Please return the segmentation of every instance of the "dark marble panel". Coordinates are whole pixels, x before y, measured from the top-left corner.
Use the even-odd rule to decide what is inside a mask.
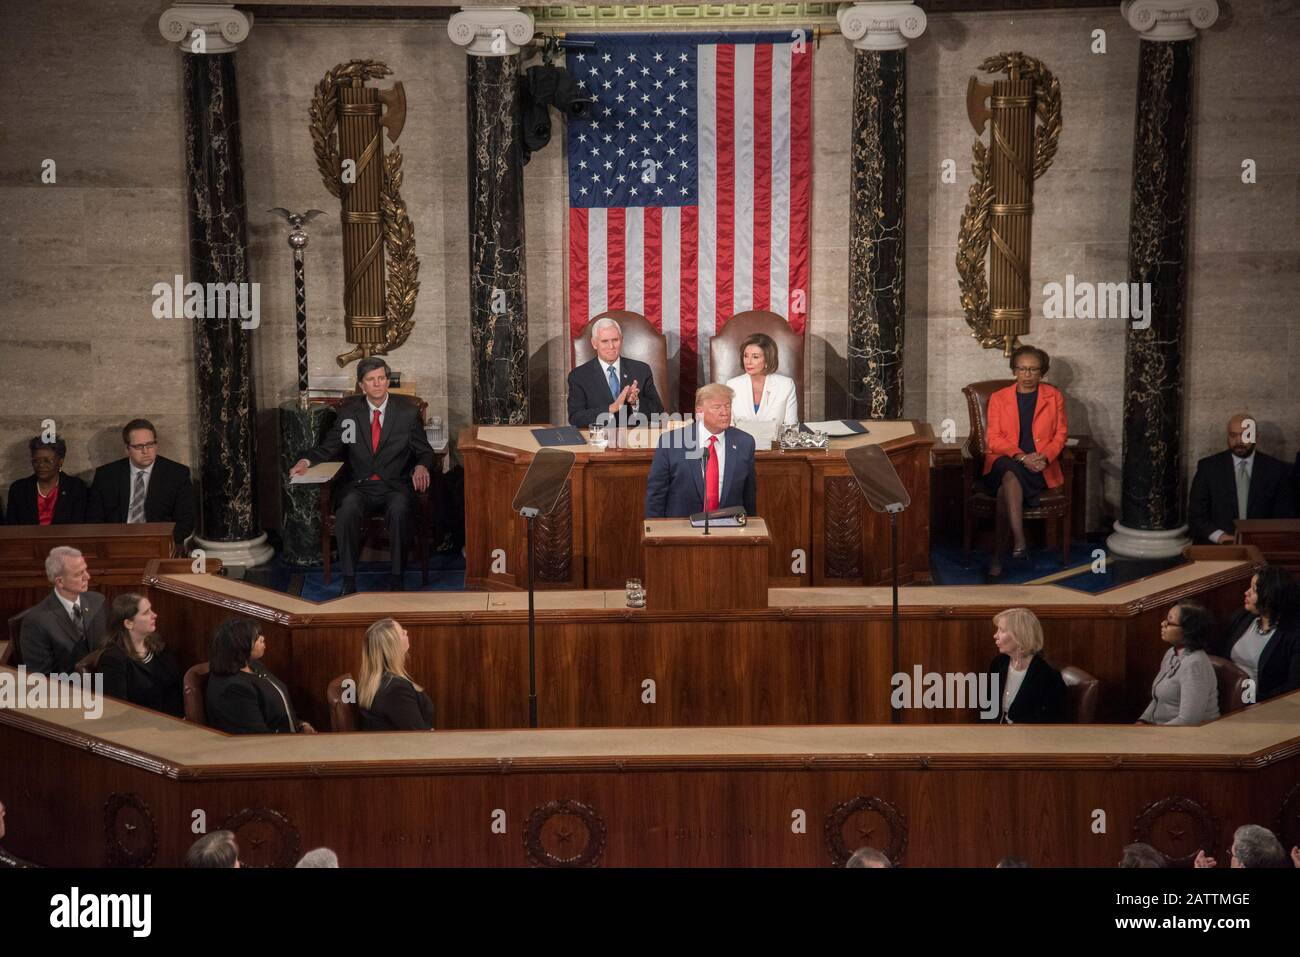
[[[848,380],[853,418],[895,418],[901,416],[903,392],[905,170],[905,51],[859,51],[855,53],[849,264]]]
[[[183,58],[190,257],[189,282],[249,284],[247,229],[234,53],[201,55],[185,53]],[[258,333],[251,318],[209,316],[194,320],[201,459],[199,469],[202,492],[199,527],[202,537],[216,541],[244,541],[258,535],[256,516],[254,393],[251,356],[252,338]],[[243,299],[250,307],[255,301],[249,291]]]
[[[1141,42],[1129,244],[1129,281],[1150,284],[1150,327],[1145,329],[1128,328],[1126,339],[1121,521],[1126,527],[1145,530],[1173,529],[1182,523],[1181,463],[1185,314],[1190,176],[1194,41]]]
[[[289,470],[305,452],[315,446],[333,420],[336,412],[328,405],[314,404],[302,410],[296,400],[278,406],[281,487],[282,541],[279,557],[288,564],[302,566],[316,564],[321,560],[319,499],[320,493],[318,485],[290,485],[287,478]]]
[[[470,256],[470,305],[473,421],[478,424],[520,424],[529,421],[528,338],[524,244],[524,213],[521,145],[517,128],[519,55],[502,57],[468,56],[468,84],[467,93]]]

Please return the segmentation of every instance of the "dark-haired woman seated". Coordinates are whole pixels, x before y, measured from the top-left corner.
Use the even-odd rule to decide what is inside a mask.
[[[88,491],[84,483],[78,477],[62,474],[62,469],[67,450],[66,443],[61,437],[47,442],[39,435],[28,442],[33,475],[16,480],[10,485],[5,521],[9,525],[79,524],[85,521]]]
[[[1169,645],[1152,686],[1152,699],[1137,723],[1177,726],[1201,724],[1219,717],[1217,677],[1205,650],[1211,638],[1213,619],[1203,605],[1190,601],[1180,601],[1170,608],[1160,626],[1162,640]]]
[[[1262,701],[1300,688],[1300,601],[1295,584],[1282,568],[1266,565],[1253,576],[1244,597],[1244,606],[1231,620],[1226,631],[1222,654],[1247,672],[1255,682],[1255,701]]]
[[[104,694],[178,717],[183,715],[181,669],[156,632],[157,615],[146,597],[132,593],[124,593],[114,599],[108,617],[108,629],[102,652],[98,654],[97,669],[104,677]]]
[[[357,692],[362,730],[374,731],[432,730],[434,710],[431,700],[407,673],[405,665],[409,650],[409,638],[404,628],[393,619],[387,618],[373,624],[366,633]]]
[[[995,548],[988,575],[996,580],[1002,573],[1002,554],[1010,537],[1013,541],[1013,559],[1026,556],[1023,513],[1025,507],[1038,507],[1040,494],[1065,482],[1058,459],[1065,447],[1068,435],[1064,396],[1060,391],[1042,381],[1050,366],[1049,354],[1032,346],[1019,346],[1012,355],[1009,363],[1017,382],[991,394],[988,407],[988,430],[982,480],[988,493],[997,497]]]
[[[205,701],[208,726],[231,734],[315,732],[310,724],[297,718],[286,687],[267,670],[260,660],[265,652],[266,643],[258,623],[245,619],[231,619],[219,626],[214,636],[210,652],[209,673]]]

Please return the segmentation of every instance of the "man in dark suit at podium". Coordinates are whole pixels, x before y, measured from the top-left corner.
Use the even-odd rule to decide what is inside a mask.
[[[194,530],[194,500],[190,469],[157,453],[159,444],[155,427],[147,419],[134,419],[122,431],[127,457],[99,467],[95,472],[87,504],[87,517],[90,522],[118,523],[174,522],[174,542],[180,547]]]
[[[409,537],[414,507],[412,489],[422,494],[429,486],[434,457],[415,403],[393,400],[389,393],[390,369],[382,359],[371,357],[358,362],[357,379],[363,394],[350,397],[340,405],[334,424],[319,446],[307,452],[290,471],[291,476],[304,474],[310,466],[339,458],[346,445],[351,480],[335,513],[335,528],[343,574],[342,594],[355,592],[355,569],[361,542],[361,527],[364,517],[382,510],[386,515],[391,545],[390,590],[403,590],[404,548]]]
[[[646,518],[685,517],[706,510],[743,506],[747,515],[756,514],[756,483],[754,467],[755,442],[748,433],[730,426],[733,391],[727,386],[713,382],[697,390],[694,423],[667,432],[660,438],[648,477],[645,510]]]
[[[1247,415],[1237,415],[1230,420],[1227,433],[1228,445],[1227,450],[1200,459],[1191,487],[1189,509],[1189,521],[1196,544],[1215,543],[1232,544],[1235,540],[1234,524],[1237,518],[1263,519],[1293,517],[1293,492],[1289,486],[1286,464],[1257,450],[1254,440],[1255,419]]]
[[[625,421],[628,415],[638,413],[647,417],[665,411],[657,392],[650,367],[645,363],[621,356],[622,334],[618,322],[606,316],[591,325],[591,341],[596,357],[572,370],[568,377],[568,418],[571,426],[582,428],[597,424],[601,416]]]

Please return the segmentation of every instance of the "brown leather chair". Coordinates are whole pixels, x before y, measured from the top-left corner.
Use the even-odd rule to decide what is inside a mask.
[[[15,642],[7,638],[0,643],[0,666],[11,666],[12,650]]]
[[[188,669],[183,677],[183,705],[185,720],[200,725],[206,725],[206,715],[205,696],[209,673],[209,663],[202,662]]]
[[[414,546],[421,562],[423,584],[428,585],[429,547],[434,522],[433,509],[433,484],[437,479],[438,469],[431,470],[431,484],[424,494],[415,494],[416,504],[414,519]],[[332,580],[331,541],[335,530],[334,487],[347,471],[346,463],[333,481],[319,484],[319,501],[321,532],[321,547],[323,582],[328,585]],[[387,541],[386,519],[381,513],[362,520],[362,545],[372,540]],[[416,403],[421,424],[427,423],[427,402],[416,396],[390,392],[390,399],[401,402]],[[337,409],[346,397],[326,397],[315,401]]]
[[[1077,724],[1090,724],[1094,722],[1100,694],[1100,680],[1077,666],[1065,666],[1060,672],[1066,688],[1066,706],[1067,722]]]
[[[8,620],[8,643],[7,650],[0,651],[0,664],[16,667],[21,663],[21,651],[20,640],[22,621],[25,615],[32,609],[28,608],[11,616]]]
[[[1215,670],[1218,692],[1218,702],[1221,717],[1245,707],[1244,696],[1246,685],[1249,680],[1249,674],[1229,659],[1212,655],[1207,656]]]
[[[741,344],[750,334],[763,333],[772,338],[776,344],[778,353],[778,373],[794,379],[801,418],[805,416],[807,407],[804,389],[804,338],[792,331],[787,321],[778,314],[764,311],[749,311],[737,314],[727,321],[721,332],[712,337],[709,344],[711,373],[714,382],[722,383],[744,372],[741,354]]]
[[[613,318],[620,326],[623,337],[621,354],[647,364],[656,384],[656,389],[667,412],[676,411],[676,398],[668,387],[667,339],[642,314],[621,310],[610,310],[593,317],[583,328],[578,336],[572,339],[572,367],[576,367],[596,357],[591,342],[591,325],[602,318]]]
[[[962,390],[966,399],[970,424],[969,438],[963,450],[963,498],[965,505],[963,545],[965,554],[970,552],[976,521],[980,519],[996,519],[997,499],[985,491],[980,480],[987,443],[989,397],[997,390],[1014,384],[1014,380],[987,380],[969,384]],[[1038,508],[1024,508],[1024,520],[1056,521],[1058,527],[1062,566],[1068,562],[1070,540],[1073,468],[1071,450],[1066,446],[1059,459],[1065,484],[1040,494]]]
[[[335,732],[351,732],[360,730],[359,706],[355,703],[348,703],[343,700],[343,691],[345,682],[352,681],[353,677],[349,672],[332,679],[327,688],[326,695],[330,718],[331,730]]]

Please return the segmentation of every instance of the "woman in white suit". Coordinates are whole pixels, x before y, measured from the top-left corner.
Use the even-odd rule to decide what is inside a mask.
[[[781,428],[799,423],[795,382],[792,378],[775,373],[778,367],[778,350],[773,338],[761,333],[755,333],[746,338],[742,344],[742,363],[745,373],[728,380],[726,384],[735,392],[735,399],[732,408],[732,421],[737,424],[744,421],[774,421],[778,432]]]

